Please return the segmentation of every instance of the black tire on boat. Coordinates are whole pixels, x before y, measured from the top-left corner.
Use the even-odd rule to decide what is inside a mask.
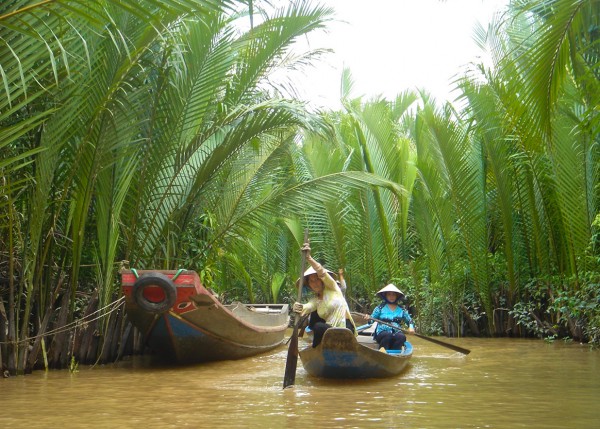
[[[171,279],[167,276],[161,273],[155,272],[143,273],[135,282],[133,288],[133,299],[139,307],[146,311],[157,314],[166,312],[175,304],[177,297],[177,292],[176,287]],[[154,302],[147,299],[144,295],[144,290],[150,286],[155,286],[161,288],[165,295],[165,299],[159,302]]]

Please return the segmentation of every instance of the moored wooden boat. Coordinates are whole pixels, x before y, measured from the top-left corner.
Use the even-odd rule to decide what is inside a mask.
[[[238,359],[258,354],[273,349],[282,344],[289,321],[288,304],[248,304],[236,303],[229,305],[224,305],[208,290],[202,285],[197,272],[186,270],[157,271],[153,270],[121,270],[122,290],[125,297],[127,317],[142,334],[146,345],[162,357],[174,362],[185,364],[219,360]]]
[[[412,355],[412,345],[407,341],[403,350],[382,352],[377,349],[377,343],[369,336],[363,336],[355,337],[350,330],[343,328],[331,328],[325,331],[321,344],[313,349],[311,345],[299,352],[303,366],[310,375],[318,377],[329,378],[357,379],[362,378],[383,378],[398,375],[405,369]]]

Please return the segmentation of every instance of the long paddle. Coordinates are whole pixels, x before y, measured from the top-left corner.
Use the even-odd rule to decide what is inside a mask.
[[[283,386],[284,389],[295,384],[295,380],[298,356],[298,326],[301,318],[300,315],[294,312],[294,322],[292,335],[289,341],[289,344],[284,377]],[[304,271],[305,273],[306,258],[307,250],[302,251],[301,263],[300,280],[298,286],[298,291],[297,302],[301,302],[302,296],[303,281]],[[308,229],[305,229],[304,234],[304,239],[303,244],[308,242]]]
[[[420,338],[434,343],[448,348],[466,355],[470,354],[470,350],[439,340],[414,332],[410,332],[409,335],[414,335]],[[369,319],[382,324],[393,328],[398,330],[398,326],[396,326],[378,319],[372,318],[371,316],[360,313],[353,313],[364,317],[368,317]]]

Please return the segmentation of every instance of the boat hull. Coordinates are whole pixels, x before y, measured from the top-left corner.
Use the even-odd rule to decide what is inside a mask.
[[[375,348],[377,343],[369,337],[358,340],[350,330],[343,328],[330,328],[325,332],[321,344],[314,348],[310,346],[300,351],[300,356],[303,366],[308,374],[317,377],[344,379],[383,378],[398,375],[406,368],[412,355],[412,346],[409,342],[405,342],[405,348],[401,351],[395,351],[381,352]]]
[[[192,271],[179,271],[123,270],[121,274],[122,278],[122,291],[125,298],[127,316],[132,323],[142,334],[146,345],[162,358],[177,363],[184,364],[245,358],[273,349],[282,344],[289,323],[288,306],[284,304],[248,304],[236,303],[224,306],[210,291],[203,287],[196,272]],[[174,297],[166,309],[160,307],[160,300],[152,297],[159,295],[163,298],[172,292],[165,293],[152,284],[154,278],[157,283],[166,283],[156,273],[168,278],[174,287]],[[147,291],[140,293],[140,279],[146,279],[151,277]]]

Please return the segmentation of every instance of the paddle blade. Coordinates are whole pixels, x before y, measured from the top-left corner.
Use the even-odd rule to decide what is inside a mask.
[[[465,348],[460,347],[453,344],[450,344],[446,342],[429,337],[421,334],[413,333],[413,335],[417,336],[417,337],[431,342],[458,352],[467,355],[470,353],[470,350]]]
[[[284,389],[295,384],[295,379],[297,366],[298,356],[298,332],[296,327],[294,327],[294,331],[290,340],[287,357],[283,385]]]

